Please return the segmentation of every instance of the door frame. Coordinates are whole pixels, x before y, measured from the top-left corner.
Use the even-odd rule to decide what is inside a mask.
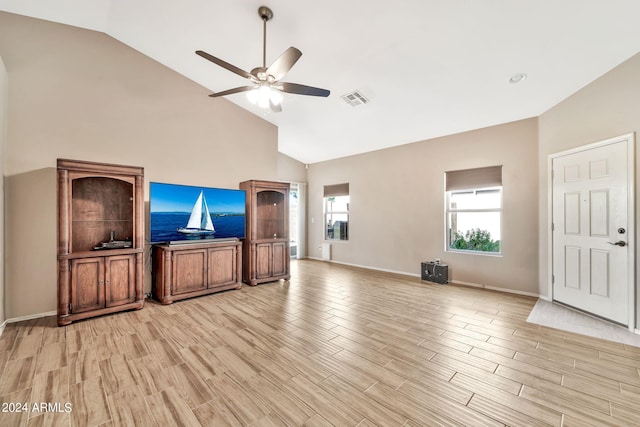
[[[297,215],[297,227],[298,241],[296,242],[297,246],[297,251],[295,259],[302,259],[307,258],[307,232],[306,227],[307,183],[292,181],[290,185],[295,185],[298,194]],[[291,215],[289,220],[291,222]]]
[[[627,142],[627,181],[628,249],[628,311],[629,315],[628,324],[628,329],[634,333],[636,326],[636,293],[635,270],[636,259],[635,206],[635,134],[633,132],[612,138],[555,153],[548,155],[547,164],[547,227],[547,273],[548,293],[550,300],[554,302],[553,291],[553,275],[554,271],[553,254],[553,234],[552,230],[553,212],[553,160],[560,157],[620,142]]]

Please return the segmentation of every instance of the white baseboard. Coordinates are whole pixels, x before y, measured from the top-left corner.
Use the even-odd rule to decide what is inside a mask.
[[[22,321],[45,317],[56,315],[57,315],[57,311],[51,311],[47,312],[35,314],[23,316],[8,319],[4,322],[7,324],[10,323],[14,323]]]
[[[407,273],[407,272],[388,269],[377,268],[369,266],[362,265],[342,262],[331,260],[325,260],[321,258],[311,257],[306,257],[309,259],[324,262],[347,266],[366,269],[371,270],[403,275],[408,276],[416,277],[420,277],[420,274],[411,273]]]
[[[540,296],[536,293],[529,292],[511,289],[492,286],[470,282],[466,282],[462,281],[452,280],[451,283],[457,284],[465,286],[480,288],[501,292],[514,294],[531,297],[540,298]]]
[[[486,289],[501,292],[546,299],[546,297],[542,297],[536,293],[534,293],[506,288],[497,287],[474,283],[455,280],[451,280],[450,283],[466,286]],[[325,262],[349,266],[397,274],[421,278],[421,275],[419,274],[387,269],[376,268],[374,267],[340,262],[332,260],[328,261],[320,258],[310,257],[306,258],[324,262]]]
[[[7,324],[12,323],[39,318],[46,317],[54,315],[57,315],[57,311],[51,311],[47,312],[41,313],[7,319],[0,325],[0,338]]]

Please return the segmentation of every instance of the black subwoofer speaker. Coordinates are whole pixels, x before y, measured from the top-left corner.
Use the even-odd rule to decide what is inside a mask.
[[[448,283],[448,265],[434,262],[435,261],[429,261],[421,263],[421,276],[422,280],[424,280],[441,284],[445,284]]]

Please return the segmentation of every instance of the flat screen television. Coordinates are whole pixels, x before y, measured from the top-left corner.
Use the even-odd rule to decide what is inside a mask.
[[[246,194],[244,190],[204,187],[150,182],[150,242],[154,244],[172,242],[194,242],[212,239],[244,238],[246,226],[245,221],[246,216],[245,207]]]

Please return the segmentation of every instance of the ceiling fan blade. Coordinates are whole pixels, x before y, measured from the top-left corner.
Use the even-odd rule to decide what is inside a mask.
[[[255,89],[255,86],[244,86],[242,87],[238,87],[231,89],[215,93],[210,94],[209,96],[212,97],[217,97],[224,96],[236,93],[249,91]]]
[[[294,47],[290,47],[278,57],[267,70],[267,74],[273,76],[275,80],[280,80],[295,64],[302,55],[301,51]]]
[[[240,76],[251,80],[255,80],[255,77],[249,73],[227,62],[205,52],[200,50],[199,50],[194,53],[228,70]]]
[[[293,83],[281,82],[277,86],[281,86],[281,90],[288,93],[313,96],[325,97],[329,97],[330,91],[328,90],[309,86]]]

